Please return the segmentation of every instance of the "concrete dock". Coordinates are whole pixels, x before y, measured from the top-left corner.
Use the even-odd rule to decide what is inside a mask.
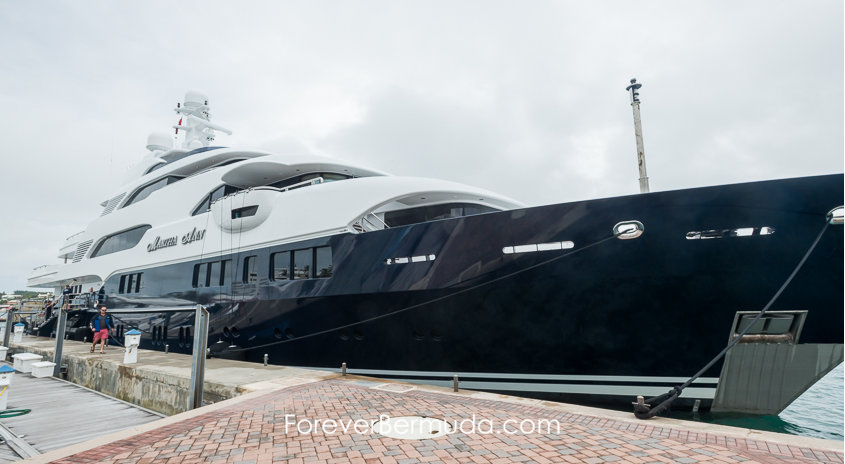
[[[209,359],[205,386],[221,398],[219,402],[43,454],[24,462],[97,463],[186,463],[209,462],[248,463],[278,462],[377,463],[458,462],[487,463],[533,462],[581,462],[591,464],[610,462],[657,463],[736,462],[785,463],[831,462],[843,463],[843,442],[839,442],[662,418],[640,421],[627,413],[471,391],[406,384],[328,372]],[[104,387],[122,391],[149,390],[165,376],[173,377],[170,384],[180,384],[182,376],[190,376],[190,356],[141,351],[138,365],[122,365],[122,350],[113,347],[107,355],[89,354],[87,344],[65,342],[65,362],[80,369],[115,371],[136,378],[132,381],[87,373],[80,378],[100,378]],[[432,438],[390,438],[373,423],[408,416],[435,418],[445,421],[444,434],[432,434]],[[25,337],[22,343],[10,346],[15,352],[45,350],[54,340]],[[130,387],[147,373],[156,380],[145,387]],[[107,385],[112,382],[125,385],[121,387]]]

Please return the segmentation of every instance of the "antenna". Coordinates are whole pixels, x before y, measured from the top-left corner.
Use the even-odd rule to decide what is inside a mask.
[[[186,92],[184,104],[177,103],[176,113],[180,114],[180,119],[177,125],[172,126],[175,130],[177,137],[180,130],[184,131],[185,135],[182,143],[182,147],[190,150],[202,147],[207,147],[214,140],[215,130],[229,135],[233,134],[230,130],[217,124],[210,122],[210,110],[207,97],[201,92],[193,90]]]
[[[631,78],[629,86],[625,88],[630,94],[633,111],[634,122],[639,174],[640,193],[649,193],[649,185],[646,171],[646,167],[643,143],[642,128],[640,113],[640,103],[638,90],[642,87],[642,84],[638,83],[635,78]]]

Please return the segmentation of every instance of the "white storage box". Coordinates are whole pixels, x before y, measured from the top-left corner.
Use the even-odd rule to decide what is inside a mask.
[[[30,373],[32,369],[32,365],[37,362],[41,361],[42,357],[43,356],[32,353],[19,353],[12,356],[14,360],[14,370],[24,373]]]
[[[41,378],[44,377],[49,377],[53,375],[54,366],[57,364],[47,361],[42,361],[40,362],[36,362],[32,364],[31,374],[35,377]]]
[[[5,361],[6,359],[8,348],[9,347],[1,346],[0,347],[0,361]]]

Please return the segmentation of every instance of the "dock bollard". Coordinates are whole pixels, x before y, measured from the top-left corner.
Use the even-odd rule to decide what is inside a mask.
[[[341,366],[341,372],[342,376],[346,376],[347,374],[347,366],[346,362],[343,362]]]
[[[17,343],[19,343],[22,341],[22,337],[25,325],[24,324],[19,322],[14,325],[14,334],[13,341]]]
[[[457,374],[453,375],[453,390],[454,392],[458,392],[459,390],[459,378]]]
[[[164,349],[164,353],[167,354],[169,353],[169,344],[165,344]]]
[[[3,389],[0,389],[0,411],[3,411],[7,409],[8,389],[11,383],[15,373],[15,369],[10,366],[6,365],[2,365],[0,368],[0,386]]]
[[[263,364],[265,367],[268,366],[268,361],[269,357],[268,354],[265,353],[263,357]]]
[[[124,364],[136,363],[138,358],[138,347],[140,343],[140,337],[142,333],[138,329],[133,329],[125,333],[125,340],[124,344],[125,348],[124,360]]]

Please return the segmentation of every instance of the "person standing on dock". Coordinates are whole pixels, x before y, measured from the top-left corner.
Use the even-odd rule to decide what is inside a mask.
[[[63,303],[62,308],[66,310],[69,310],[70,306],[70,299],[72,295],[72,290],[69,284],[68,284],[63,291]]]
[[[91,321],[90,328],[94,333],[93,342],[89,352],[93,353],[96,345],[99,340],[101,343],[100,352],[102,355],[109,336],[109,329],[112,328],[111,318],[107,314],[107,309],[105,305],[100,305],[100,314]]]

